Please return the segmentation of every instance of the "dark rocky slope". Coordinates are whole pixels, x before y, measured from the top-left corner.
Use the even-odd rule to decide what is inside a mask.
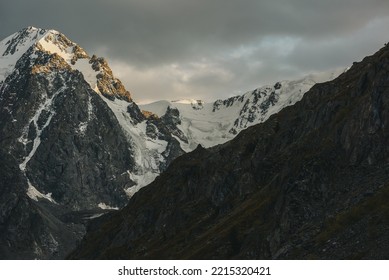
[[[72,221],[63,219],[62,215],[70,210],[56,205],[49,202],[31,200],[26,193],[27,185],[24,176],[18,167],[16,160],[7,153],[0,151],[0,256],[1,259],[33,259],[38,257],[45,258],[63,259],[76,245],[81,239],[85,232],[84,226],[80,223],[77,224]]]
[[[166,171],[151,184],[137,193],[123,210],[102,217],[94,221],[82,243],[69,257],[76,259],[167,259],[258,259],[340,259],[363,258],[372,259],[389,258],[389,208],[387,203],[389,188],[389,47],[385,47],[372,56],[354,64],[351,69],[333,81],[315,85],[300,102],[279,112],[264,123],[245,130],[230,142],[207,150],[199,147],[194,151],[175,160]]]

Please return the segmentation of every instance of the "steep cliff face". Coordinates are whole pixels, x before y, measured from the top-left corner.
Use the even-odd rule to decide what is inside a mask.
[[[316,85],[299,102],[270,117],[266,122],[246,129],[230,142],[210,149],[198,148],[174,161],[166,171],[151,184],[137,193],[123,210],[103,217],[94,221],[81,245],[70,257],[75,258],[133,258],[138,259],[173,258],[218,259],[233,258],[304,259],[311,258],[326,259],[361,258],[376,259],[389,257],[389,209],[386,202],[389,190],[389,47],[385,47],[372,56],[366,58],[333,81]]]

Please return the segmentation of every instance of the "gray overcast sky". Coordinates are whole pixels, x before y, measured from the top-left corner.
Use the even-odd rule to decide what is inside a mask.
[[[194,98],[209,101],[238,94],[265,84],[271,84],[278,80],[298,78],[306,74],[349,65],[376,51],[389,41],[389,0],[383,0],[168,0],[60,0],[13,0],[0,2],[0,38],[2,39],[26,26],[33,26],[58,30],[83,47],[88,53],[106,57],[115,75],[122,80],[137,102],[165,99]]]

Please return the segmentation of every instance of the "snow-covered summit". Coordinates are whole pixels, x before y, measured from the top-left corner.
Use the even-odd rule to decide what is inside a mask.
[[[111,96],[129,101],[131,101],[130,93],[126,90],[120,81],[114,77],[112,72],[105,59],[94,56],[89,56],[86,51],[77,44],[73,42],[63,34],[55,30],[43,29],[32,27],[27,27],[9,36],[0,42],[0,83],[5,80],[14,69],[17,62],[23,55],[29,51],[31,52],[31,58],[38,51],[53,55],[65,65],[82,73],[86,82],[88,82],[93,90],[107,97]],[[39,68],[35,68],[35,72],[46,71],[46,67]]]
[[[28,27],[24,29],[9,36],[0,42],[0,83],[10,74],[11,74],[17,62],[26,51],[38,41],[42,38],[47,31],[43,29],[39,29],[34,27]]]
[[[82,56],[87,57],[87,55],[84,50],[79,51],[79,47],[68,39],[62,34],[55,30],[49,30],[32,27],[30,26],[19,31],[9,36],[0,42],[0,64],[2,68],[11,71],[19,59],[31,48],[38,49],[52,54],[56,53],[68,62],[70,63],[72,58],[77,54],[81,54]],[[7,73],[2,73],[2,80],[4,80],[9,72]]]

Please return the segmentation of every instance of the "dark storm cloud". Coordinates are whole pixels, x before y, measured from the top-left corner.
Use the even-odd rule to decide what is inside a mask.
[[[121,77],[134,92],[145,91],[151,97],[157,90],[159,95],[150,98],[169,98],[173,95],[183,95],[194,94],[204,97],[208,94],[221,95],[228,91],[245,90],[269,81],[297,76],[310,70],[321,70],[346,64],[377,49],[387,40],[385,25],[389,9],[389,0],[328,0],[324,1],[300,0],[274,0],[270,1],[250,0],[140,0],[82,1],[14,0],[0,4],[0,37],[2,38],[28,25],[59,30],[88,50],[88,52],[107,56],[112,62],[114,70],[119,69]],[[158,81],[159,77],[163,77],[165,81]],[[154,91],[150,83],[155,85]]]

